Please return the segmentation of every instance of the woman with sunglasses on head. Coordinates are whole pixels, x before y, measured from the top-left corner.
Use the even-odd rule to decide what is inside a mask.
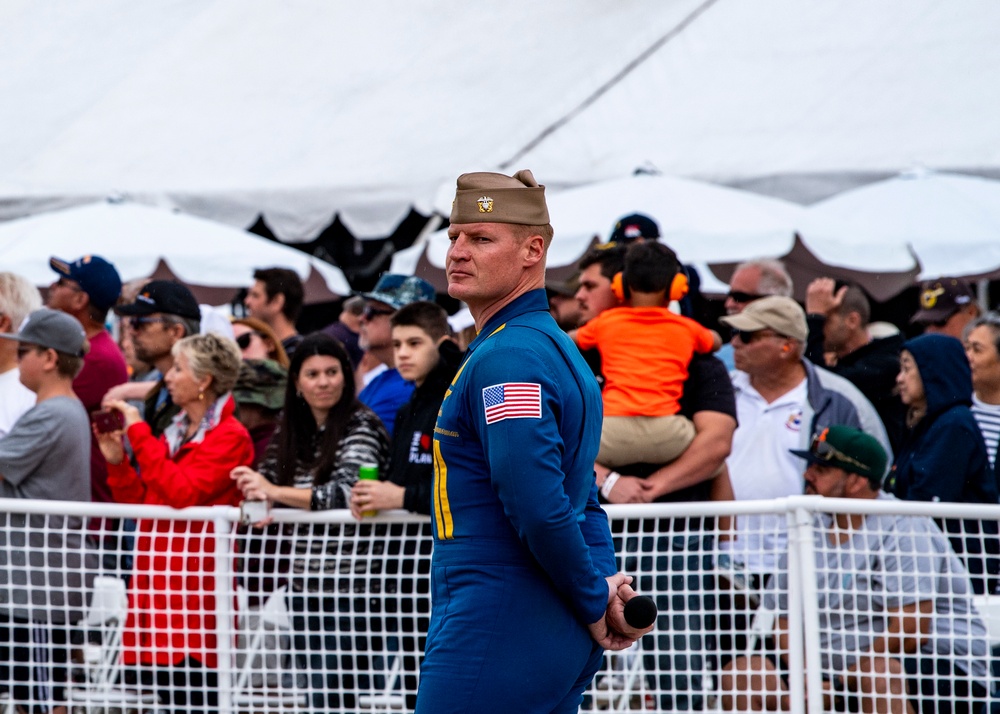
[[[258,319],[250,317],[232,319],[234,338],[240,348],[244,360],[249,359],[269,359],[287,369],[289,365],[289,358],[280,341],[270,326]]]
[[[997,482],[988,460],[985,443],[970,407],[973,388],[970,367],[961,343],[955,338],[939,334],[925,334],[904,343],[900,358],[900,369],[896,382],[901,400],[907,408],[907,433],[888,477],[886,490],[904,500],[994,504],[998,502]],[[972,557],[997,551],[996,522],[983,522],[986,538],[980,538],[980,520],[947,519],[942,524],[957,554],[964,556],[976,593],[994,590],[1000,568],[997,558]]]
[[[290,364],[284,409],[268,450],[258,472],[246,467],[233,468],[232,475],[247,500],[264,500],[282,506],[314,511],[349,507],[350,495],[361,466],[375,464],[383,472],[388,464],[389,438],[378,416],[356,399],[354,376],[346,349],[329,335],[315,333],[304,338],[295,351]],[[350,625],[349,615],[338,617],[338,538],[326,537],[327,525],[305,523],[299,527],[292,550],[291,595],[296,652],[302,653],[314,690],[312,706],[318,711],[353,705],[353,697],[340,702],[340,662],[338,652],[344,649],[337,633]]]

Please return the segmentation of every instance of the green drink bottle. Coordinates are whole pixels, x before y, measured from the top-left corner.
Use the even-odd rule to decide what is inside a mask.
[[[379,476],[379,468],[377,464],[364,464],[359,467],[358,480],[378,480]],[[377,515],[378,511],[376,510],[368,510],[362,512],[362,516],[369,517]]]

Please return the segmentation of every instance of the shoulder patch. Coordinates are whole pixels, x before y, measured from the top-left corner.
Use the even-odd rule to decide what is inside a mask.
[[[518,418],[541,418],[541,385],[537,383],[503,383],[483,388],[483,400],[486,423],[490,424],[507,419]]]

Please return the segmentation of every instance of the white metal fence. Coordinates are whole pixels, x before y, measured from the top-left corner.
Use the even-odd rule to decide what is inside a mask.
[[[171,508],[3,500],[0,509],[0,707],[40,711],[61,703],[79,711],[339,712],[412,710],[430,609],[429,579],[432,544],[428,520],[393,511],[358,524],[345,512],[275,511],[275,523],[263,531],[240,526],[236,508]],[[636,576],[636,589],[657,599],[657,629],[629,652],[610,654],[584,700],[583,710],[716,710],[782,703],[794,712],[866,706],[865,697],[891,699],[894,692],[865,694],[865,689],[899,687],[915,711],[989,711],[994,643],[1000,643],[1000,610],[991,596],[971,592],[969,578],[951,552],[950,542],[964,553],[984,591],[993,586],[999,508],[797,497],[777,501],[608,507],[621,569]],[[780,519],[760,519],[789,536],[774,573],[751,573],[739,567],[740,545],[731,541],[725,518],[777,513]],[[837,521],[836,513],[858,518],[852,529]],[[897,635],[893,627],[917,626],[917,632]],[[937,517],[948,532],[942,536],[928,519]]]

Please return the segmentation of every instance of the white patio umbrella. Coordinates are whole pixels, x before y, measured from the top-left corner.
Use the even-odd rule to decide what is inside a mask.
[[[283,267],[295,270],[304,282],[307,303],[326,302],[351,293],[350,286],[340,269],[305,253],[230,226],[164,209],[125,202],[103,201],[69,209],[40,214],[0,224],[0,269],[21,274],[40,287],[49,284],[57,277],[48,264],[52,255],[70,261],[87,254],[100,255],[114,264],[124,281],[140,278],[177,279],[190,287],[200,302],[219,305],[229,302],[237,290],[250,284],[255,268]]]
[[[860,255],[873,270],[897,268],[908,260],[911,248],[919,261],[922,280],[946,276],[972,279],[1000,277],[1000,181],[924,170],[913,170],[887,180],[850,190],[809,207],[800,231],[810,249],[823,260],[842,261],[845,256]]]

